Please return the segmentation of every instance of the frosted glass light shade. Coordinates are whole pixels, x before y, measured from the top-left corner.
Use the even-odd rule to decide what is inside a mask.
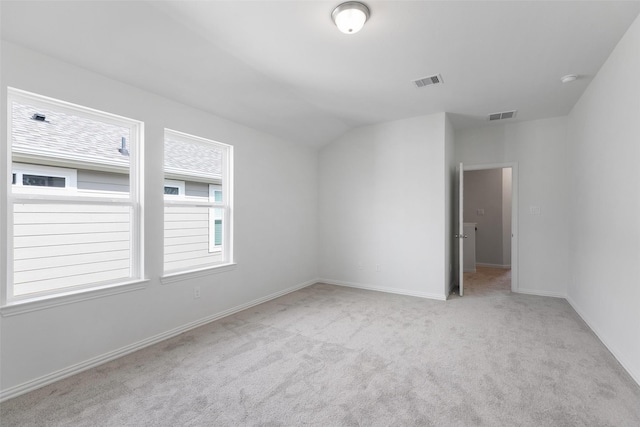
[[[369,17],[369,9],[364,4],[357,2],[348,2],[340,4],[338,7],[336,7],[332,13],[332,17],[336,25],[340,31],[346,34],[353,34],[361,30]]]

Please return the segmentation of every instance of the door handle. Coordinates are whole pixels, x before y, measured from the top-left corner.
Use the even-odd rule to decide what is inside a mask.
[[[454,238],[462,238],[460,239],[464,238],[465,239],[469,237],[466,235],[460,235],[456,234],[455,233]]]

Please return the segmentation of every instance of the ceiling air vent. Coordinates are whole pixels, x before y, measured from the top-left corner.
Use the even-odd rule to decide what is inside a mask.
[[[427,77],[426,77],[413,81],[414,85],[418,88],[424,87],[430,85],[439,84],[443,83],[442,77],[438,74],[439,75],[435,75]]]
[[[513,110],[515,111],[510,111],[498,113],[494,113],[489,115],[489,121],[501,120],[506,119],[514,118],[516,115],[517,110]]]

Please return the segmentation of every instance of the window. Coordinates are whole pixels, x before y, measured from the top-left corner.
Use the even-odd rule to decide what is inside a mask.
[[[20,187],[44,187],[54,189],[64,189],[68,191],[75,191],[77,187],[77,171],[73,169],[46,166],[20,163],[12,163],[12,173],[13,177],[12,184],[18,187],[13,187],[13,192],[19,192],[23,193],[34,192],[43,192],[42,188],[18,188]]]
[[[131,282],[143,278],[140,205],[140,151],[142,126],[140,122],[8,87],[8,153],[12,167],[12,179],[8,189],[8,275],[3,293],[3,304],[52,297]]]
[[[164,180],[164,194],[171,196],[180,196],[184,197],[185,193],[185,181],[169,180]]]
[[[165,274],[172,274],[208,268],[232,263],[232,202],[231,182],[232,146],[170,130],[165,130],[164,155],[165,184],[164,267]]]
[[[213,224],[213,227],[210,226],[209,231],[209,252],[220,252],[222,245],[222,238],[223,234],[222,223],[223,210],[219,208],[211,208],[209,211],[209,224]],[[223,202],[221,185],[211,184],[209,186],[209,200],[217,203],[221,203]]]

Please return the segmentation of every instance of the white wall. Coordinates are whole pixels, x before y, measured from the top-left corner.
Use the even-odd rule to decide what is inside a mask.
[[[445,191],[445,226],[444,231],[445,253],[445,296],[451,294],[451,287],[453,282],[454,254],[454,250],[453,246],[454,240],[453,235],[457,233],[454,230],[454,214],[455,210],[454,191],[456,170],[456,166],[454,154],[455,135],[453,126],[447,113],[445,127]]]
[[[502,168],[502,211],[503,231],[502,235],[503,241],[502,245],[503,249],[503,253],[502,257],[504,266],[511,266],[512,226],[512,168]]]
[[[551,296],[565,296],[568,279],[568,186],[567,181],[566,118],[562,117],[511,124],[493,124],[482,127],[456,130],[456,160],[469,165],[476,165],[518,162],[518,229],[513,232],[519,234],[518,245],[519,265],[516,291]],[[530,207],[540,207],[540,215],[531,214]]]
[[[570,174],[571,194],[570,212],[571,218],[570,265],[573,272],[568,290],[568,300],[640,384],[640,166],[640,80],[640,18],[637,18],[570,113],[568,124],[569,147],[571,154]]]
[[[3,130],[6,125],[6,87],[10,86],[144,121],[146,146],[145,155],[145,226],[146,274],[150,281],[144,289],[1,318],[1,345],[0,386],[5,396],[27,385],[37,385],[39,379],[54,379],[63,370],[76,367],[140,342],[259,299],[303,284],[317,277],[317,151],[280,140],[197,110],[8,43],[2,43],[2,110]],[[235,246],[237,266],[234,270],[161,286],[159,278],[163,270],[163,127],[181,131],[233,145],[235,149]],[[2,221],[6,221],[6,154],[4,148],[0,157],[2,164],[1,201]],[[6,269],[6,248],[1,245],[3,276]],[[193,299],[194,286],[201,286],[201,299]],[[2,132],[2,147],[6,147],[6,133]]]
[[[445,212],[445,138],[446,116],[442,113],[378,124],[356,129],[321,149],[319,158],[320,206],[319,222],[320,248],[320,276],[324,281],[441,299],[445,299],[445,254],[443,240],[446,229]]]

